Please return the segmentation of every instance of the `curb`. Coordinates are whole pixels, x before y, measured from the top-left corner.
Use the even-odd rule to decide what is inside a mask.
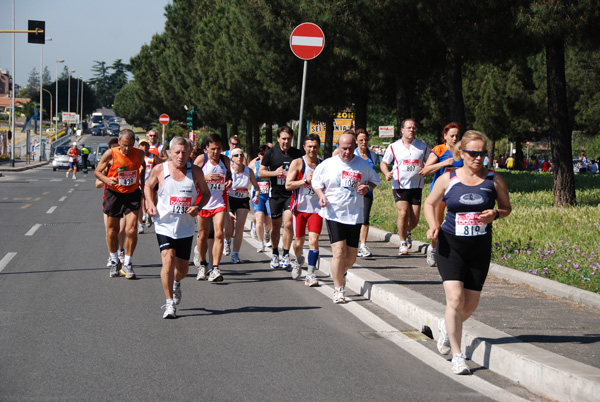
[[[491,263],[489,273],[498,278],[517,284],[526,285],[555,297],[567,300],[594,308],[600,309],[600,294],[584,290],[549,279],[533,275],[494,263]],[[374,240],[387,242],[399,246],[400,242],[399,236],[374,227],[369,227],[369,239],[373,238]],[[415,248],[421,253],[426,253],[430,244],[419,241],[413,240],[413,251]]]
[[[0,166],[0,172],[19,172],[27,170],[32,169],[46,165],[50,163],[50,161],[42,161],[44,162],[40,162],[33,164],[28,165],[21,167],[5,167],[1,165]]]

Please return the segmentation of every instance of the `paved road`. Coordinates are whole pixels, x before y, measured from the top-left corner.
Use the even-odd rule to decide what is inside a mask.
[[[0,178],[0,218],[3,222],[0,237],[0,333],[2,356],[0,367],[0,400],[250,400],[278,401],[295,400],[414,400],[418,401],[459,400],[463,401],[537,399],[522,388],[482,368],[470,377],[449,376],[449,363],[434,353],[434,342],[413,332],[411,327],[360,298],[342,307],[331,302],[329,279],[321,274],[323,286],[316,291],[290,279],[288,272],[269,270],[267,255],[257,253],[246,241],[240,254],[246,262],[240,265],[223,264],[224,284],[196,282],[193,268],[182,285],[183,297],[178,320],[163,320],[160,306],[165,303],[160,283],[160,257],[153,233],[142,234],[133,261],[139,280],[108,277],[100,192],[94,188],[92,174],[72,180],[48,167],[8,174]]]

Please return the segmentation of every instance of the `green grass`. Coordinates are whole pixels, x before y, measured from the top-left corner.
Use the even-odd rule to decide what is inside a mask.
[[[600,293],[600,207],[600,175],[576,175],[576,193],[578,206],[565,208],[553,208],[552,174],[517,172],[500,170],[507,183],[513,210],[510,216],[494,223],[493,236],[494,245],[492,259],[496,263],[583,289]],[[371,217],[372,225],[393,233],[397,233],[395,208],[391,192],[391,183],[382,180],[382,185],[376,189]],[[422,213],[419,224],[412,234],[413,239],[426,241],[426,231],[428,226]],[[430,177],[426,178],[423,201],[429,193]]]

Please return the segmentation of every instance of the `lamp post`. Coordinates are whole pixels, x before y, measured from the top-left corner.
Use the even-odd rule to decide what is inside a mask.
[[[83,120],[83,103],[84,84],[82,80],[82,76],[80,76],[81,84],[81,106],[80,104],[81,109],[80,118]],[[83,129],[83,125],[82,125],[82,129]],[[84,122],[82,120],[82,123]]]
[[[75,70],[71,70],[69,71],[68,92],[68,112],[70,115],[70,82],[71,74],[75,72]]]
[[[42,130],[43,116],[43,89],[42,91],[43,85],[43,53],[44,43],[41,46],[41,52],[40,75],[40,104],[39,123],[40,127],[39,138],[39,154],[38,159],[39,161],[43,160],[42,143],[42,134],[43,128]],[[45,41],[52,41],[53,38],[45,37]]]
[[[77,79],[77,95],[76,108],[76,112],[74,113],[78,114],[79,112],[79,89],[80,79],[82,77],[80,77],[78,78]],[[81,120],[81,117],[80,118]]]
[[[56,75],[55,79],[56,79],[55,100],[55,115],[56,119],[55,126],[55,134],[57,139],[58,129],[58,64],[64,62],[64,58],[60,60],[56,60]]]

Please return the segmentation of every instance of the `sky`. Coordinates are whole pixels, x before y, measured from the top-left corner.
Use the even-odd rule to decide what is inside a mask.
[[[75,70],[73,77],[81,77],[86,81],[94,76],[92,69],[95,60],[104,61],[109,65],[119,58],[128,65],[131,57],[137,55],[144,44],[149,44],[154,34],[163,32],[165,23],[164,8],[171,0],[14,0],[15,8],[15,30],[28,30],[28,20],[46,21],[46,38],[53,38],[43,46],[43,64],[49,68],[53,82],[56,74],[56,60],[65,59],[64,63],[58,63],[58,74],[60,75],[65,65],[71,70]],[[26,33],[16,33],[15,38],[15,83],[25,88],[32,69],[40,70],[41,44],[28,44]],[[12,72],[12,33],[0,33],[0,69]],[[0,30],[13,30],[12,8],[13,0],[0,0]]]

